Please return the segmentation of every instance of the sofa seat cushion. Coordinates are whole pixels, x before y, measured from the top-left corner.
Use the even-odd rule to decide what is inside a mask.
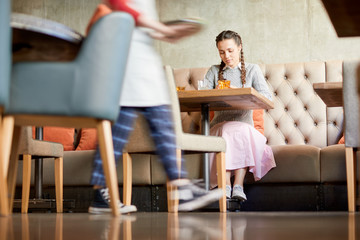
[[[332,145],[325,147],[321,149],[320,157],[321,167],[321,183],[327,183],[346,182],[346,172],[345,149],[345,144],[335,144],[337,145]]]
[[[320,148],[314,146],[308,145],[279,145],[277,146],[271,146],[273,151],[276,163],[277,166],[269,171],[259,182],[264,183],[309,183],[320,182]],[[252,173],[248,172],[245,179],[245,184],[255,183]]]
[[[91,174],[93,166],[93,161],[95,150],[87,150],[83,151],[68,151],[64,152],[64,167],[63,176],[64,186],[89,186],[90,182]],[[151,185],[150,168],[150,154],[131,154],[133,166],[133,184],[138,185]],[[53,159],[44,159],[43,166],[44,169],[43,174],[43,184],[53,186],[55,182],[54,181],[54,163]],[[123,172],[122,160],[119,160],[117,168],[117,173],[119,185],[123,183]],[[22,161],[19,161],[19,165],[17,179],[17,185],[22,185]],[[32,172],[32,176],[34,176],[34,166]],[[32,185],[33,183],[33,177],[32,179]]]
[[[202,178],[201,172],[202,172],[203,165],[202,154],[186,154],[185,156],[184,154],[185,168],[187,170],[189,179],[198,179]],[[166,182],[166,175],[164,170],[157,155],[151,155],[151,169],[152,185],[158,185],[165,184]]]

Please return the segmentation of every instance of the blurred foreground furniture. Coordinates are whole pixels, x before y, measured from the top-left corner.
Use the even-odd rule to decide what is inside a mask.
[[[341,0],[343,1],[335,0],[321,0],[329,16],[338,36],[341,37],[349,37],[360,36],[360,2],[357,0]]]
[[[354,212],[356,209],[356,196],[357,198],[356,190],[357,168],[356,170],[357,161],[356,154],[360,146],[360,142],[359,138],[360,130],[359,126],[360,120],[360,113],[359,115],[360,106],[358,87],[359,79],[358,72],[360,68],[360,61],[344,61],[343,66],[343,73],[344,77],[343,86],[343,94],[345,129],[345,141],[347,181],[348,201],[348,208],[350,212]]]
[[[16,180],[16,175],[18,167],[18,163],[19,155],[21,155],[23,164],[22,185],[21,213],[28,213],[31,178],[31,160],[39,157],[50,158],[54,158],[55,164],[54,174],[55,178],[56,206],[56,210],[58,213],[63,212],[63,148],[62,144],[33,139],[32,132],[32,127],[27,127],[21,127],[19,142],[17,142],[15,137],[12,145],[14,146],[10,158],[10,163],[9,163],[11,171],[10,170],[8,178],[10,201],[10,211],[12,211],[14,199]],[[15,133],[14,136],[19,136],[19,133]],[[15,129],[19,131],[20,127]]]
[[[10,106],[6,114],[15,117],[14,143],[18,142],[20,136],[19,131],[20,126],[49,126],[72,127],[97,127],[101,155],[104,163],[104,171],[110,194],[113,215],[118,215],[117,206],[119,198],[115,167],[111,130],[111,121],[115,121],[118,115],[121,86],[126,64],[131,36],[134,22],[131,16],[125,13],[116,12],[104,17],[94,24],[88,36],[83,42],[78,55],[74,61],[68,62],[51,63],[47,62],[17,63],[13,65]]]
[[[178,168],[181,169],[181,158],[182,153],[186,154],[195,153],[216,153],[216,160],[218,175],[218,187],[223,189],[224,196],[219,201],[220,212],[226,212],[225,181],[225,158],[226,144],[224,139],[220,137],[206,136],[183,133],[180,114],[179,101],[176,90],[175,81],[173,75],[173,69],[169,66],[165,67],[171,101],[171,106],[174,124],[174,128],[176,137],[176,145],[178,146],[176,151],[178,163]],[[131,205],[132,179],[132,160],[129,153],[151,153],[155,152],[155,146],[151,138],[147,124],[144,118],[140,116],[137,121],[134,131],[131,135],[127,146],[123,154],[123,170],[124,182],[123,186],[124,204]],[[168,212],[177,212],[178,208],[178,201],[171,199],[172,192],[177,190],[167,182],[167,192]]]
[[[0,122],[0,215],[9,215],[8,202],[7,178],[8,160],[7,162],[10,152],[5,150],[10,148],[10,143],[6,137],[10,134],[6,126],[9,119],[3,116],[4,112],[7,108],[9,103],[10,83],[11,61],[11,31],[10,24],[11,2],[10,0],[5,0],[0,2],[0,54]],[[11,118],[9,122],[12,122]]]

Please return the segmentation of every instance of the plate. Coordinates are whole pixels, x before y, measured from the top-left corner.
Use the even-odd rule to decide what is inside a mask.
[[[205,25],[205,23],[203,20],[199,19],[190,18],[186,18],[184,19],[180,19],[164,22],[164,24],[170,27],[174,28],[174,30],[178,31],[179,34],[183,36],[187,36],[195,34],[202,30]]]

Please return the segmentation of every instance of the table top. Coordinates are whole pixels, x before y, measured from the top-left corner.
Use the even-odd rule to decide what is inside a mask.
[[[325,83],[315,83],[314,82],[313,87],[315,91],[320,97],[328,107],[339,107],[343,106],[343,97],[342,93],[343,83],[341,82],[327,82]]]
[[[222,89],[200,90],[178,91],[178,95],[180,104],[181,111],[186,112],[192,112],[201,111],[201,104],[208,103],[211,111],[225,110],[248,109],[269,109],[274,108],[273,102],[269,100],[265,97],[259,93],[253,88],[234,88],[230,89]]]
[[[44,19],[29,15],[17,13],[12,13],[11,18],[11,24],[13,35],[12,44],[13,60],[14,62],[21,61],[69,61],[75,58],[80,48],[83,38],[81,34],[60,23],[46,19]]]

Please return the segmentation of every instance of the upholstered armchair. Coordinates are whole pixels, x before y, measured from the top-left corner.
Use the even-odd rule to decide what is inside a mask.
[[[357,177],[356,171],[357,155],[356,153],[360,146],[359,134],[360,125],[359,127],[360,120],[359,107],[360,105],[358,89],[359,79],[360,60],[356,61],[344,61],[343,66],[343,96],[344,110],[345,130],[344,134],[345,138],[345,146],[346,164],[347,180],[348,202],[348,208],[349,212],[354,212],[356,209],[356,185]]]
[[[102,157],[105,176],[110,195],[113,215],[118,215],[117,206],[119,196],[115,166],[111,129],[111,123],[117,119],[119,108],[119,102],[122,86],[122,82],[125,70],[134,22],[133,18],[127,13],[115,12],[102,18],[93,25],[88,35],[82,44],[76,59],[70,62],[39,62],[17,63],[13,65],[11,84],[10,106],[5,113],[15,119],[14,142],[18,142],[20,135],[18,129],[22,126],[48,126],[71,127],[97,127],[99,144]]]
[[[17,128],[17,130],[21,130],[20,135],[19,142],[13,142],[14,147],[11,155],[10,156],[10,161],[9,165],[11,170],[8,176],[8,187],[10,199],[10,212],[13,208],[13,204],[16,184],[16,175],[18,167],[18,158],[20,154],[23,162],[22,181],[22,190],[21,213],[27,213],[28,211],[31,179],[31,163],[32,159],[40,158],[53,158],[55,162],[54,167],[56,202],[56,211],[59,213],[63,211],[63,161],[64,149],[62,145],[63,144],[33,139],[32,127],[28,126],[27,127]],[[18,132],[13,135],[18,136]]]
[[[219,206],[220,212],[226,212],[225,181],[225,158],[226,144],[224,139],[220,137],[184,133],[182,127],[179,102],[176,90],[175,81],[172,68],[166,65],[165,69],[171,101],[172,116],[173,118],[176,138],[177,150],[178,168],[181,169],[181,155],[184,154],[207,153],[216,153],[216,162],[218,177],[218,187],[222,189],[224,194],[222,198],[219,201]],[[130,137],[129,142],[124,151],[123,156],[123,174],[124,178],[123,189],[123,198],[124,204],[131,204],[132,180],[132,161],[130,153],[155,153],[155,145],[150,137],[148,126],[143,117],[139,117],[135,126],[134,131]],[[171,195],[177,189],[167,183],[167,192],[168,212],[177,212],[178,208],[178,202],[172,199]]]

